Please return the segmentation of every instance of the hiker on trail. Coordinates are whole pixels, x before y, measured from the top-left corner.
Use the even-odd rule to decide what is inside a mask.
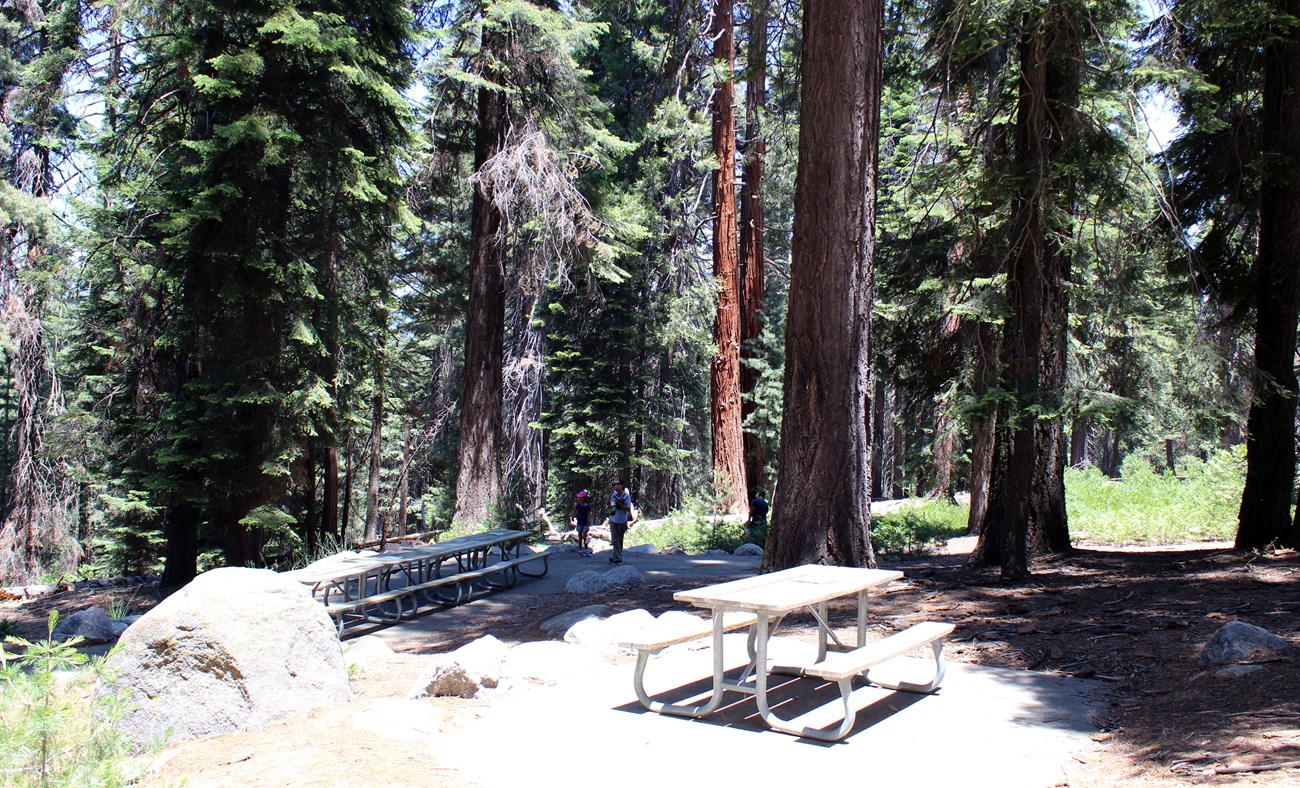
[[[590,515],[593,508],[589,502],[589,495],[585,489],[577,493],[575,506],[570,519],[571,524],[576,528],[579,548],[578,552],[579,556],[592,556],[592,551],[589,546]]]
[[[761,492],[757,492],[750,503],[750,518],[745,530],[745,539],[762,547],[766,540],[768,524],[767,519],[769,508],[768,502],[764,498]]]
[[[630,494],[625,482],[620,480],[614,487],[610,495],[609,502],[612,509],[609,518],[613,554],[609,559],[610,563],[619,564],[623,563],[622,553],[624,544],[624,540],[632,510],[632,502]]]

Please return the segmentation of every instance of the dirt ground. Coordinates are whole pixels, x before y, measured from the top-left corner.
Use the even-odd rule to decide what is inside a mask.
[[[1191,547],[1150,551],[1085,549],[1037,565],[1029,582],[1007,586],[995,575],[964,572],[962,555],[935,555],[881,564],[905,571],[907,580],[873,602],[873,615],[883,632],[925,619],[953,621],[958,627],[945,653],[952,660],[1065,675],[1112,684],[1114,701],[1096,739],[1104,746],[1072,769],[1076,786],[1293,785],[1300,781],[1300,554],[1294,551],[1252,556],[1218,548]],[[150,784],[334,786],[363,767],[369,783],[385,785],[430,785],[470,788],[473,783],[438,761],[436,731],[448,731],[481,708],[481,702],[432,698],[427,702],[429,741],[394,745],[375,736],[360,736],[350,722],[364,704],[331,707],[251,733],[230,735],[178,745],[153,758],[161,767]],[[1195,660],[1203,643],[1222,625],[1233,618],[1259,625],[1290,641],[1292,649],[1287,657],[1261,663],[1257,672],[1238,679],[1195,678]],[[0,621],[12,622],[28,637],[43,637],[48,610],[56,607],[62,615],[133,595],[130,589],[59,594],[26,602],[0,602]],[[558,593],[543,602],[457,633],[456,642],[435,645],[440,652],[490,633],[509,643],[542,638],[537,625],[550,616],[580,605]],[[421,657],[407,652],[373,666],[353,680],[358,701],[403,698]],[[678,608],[671,595],[690,583],[624,589],[603,600],[616,610],[645,608],[655,613]],[[790,617],[782,634],[812,637],[814,621]],[[131,603],[140,611],[155,601],[137,589]],[[851,610],[836,611],[847,622]]]

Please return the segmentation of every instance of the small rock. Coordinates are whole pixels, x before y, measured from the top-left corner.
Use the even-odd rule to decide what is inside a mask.
[[[647,610],[636,609],[617,614],[606,619],[587,619],[579,622],[569,629],[564,636],[564,642],[586,647],[607,655],[615,655],[625,651],[618,646],[619,642],[632,636],[644,628],[653,625],[655,619]]]
[[[1266,657],[1275,656],[1288,649],[1287,643],[1276,635],[1262,628],[1240,621],[1231,621],[1218,630],[1206,643],[1197,659],[1197,665],[1202,668],[1209,668]]]
[[[599,573],[590,570],[576,573],[565,584],[565,593],[584,594],[596,594],[608,591],[610,583]]]
[[[645,577],[638,569],[629,565],[618,565],[604,573],[603,577],[608,584],[627,587],[638,586],[645,583]]]
[[[592,651],[574,644],[555,641],[534,641],[520,644],[510,649],[506,656],[502,676],[539,684],[555,684],[571,682],[579,684],[589,681],[594,673],[605,668],[606,664],[599,655]]]
[[[52,639],[61,641],[80,636],[86,644],[94,644],[107,643],[117,639],[126,628],[122,627],[120,631],[115,629],[112,621],[103,609],[93,607],[72,614],[58,623],[52,635]]]
[[[1195,683],[1200,681],[1212,679],[1219,680],[1226,680],[1242,678],[1263,669],[1263,665],[1251,665],[1236,664],[1213,670],[1206,670],[1195,673],[1188,679],[1188,683]]]
[[[688,553],[681,547],[676,545],[665,548],[662,552],[666,555],[685,555]]]
[[[428,704],[398,699],[381,699],[364,706],[350,721],[353,726],[378,736],[382,740],[388,740],[426,744],[441,731],[439,712]]]
[[[418,679],[409,696],[412,700],[430,696],[447,697],[474,698],[481,690],[496,688],[500,682],[503,662],[507,652],[506,646],[494,636],[487,635],[441,657],[434,666]]]
[[[624,554],[655,554],[658,552],[656,546],[649,544],[640,544],[633,546],[624,548]]]

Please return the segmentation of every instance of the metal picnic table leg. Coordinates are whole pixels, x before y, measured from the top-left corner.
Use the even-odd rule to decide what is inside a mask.
[[[662,649],[643,649],[639,651],[634,674],[634,687],[638,700],[648,709],[654,712],[696,718],[704,716],[714,711],[720,706],[727,688],[724,684],[725,662],[723,652],[723,637],[725,632],[723,611],[717,610],[713,617],[712,649],[713,661],[712,690],[710,698],[704,703],[699,705],[672,704],[654,700],[650,698],[644,687],[644,673],[651,657],[658,654]]]
[[[754,629],[757,629],[755,688],[756,700],[761,719],[773,730],[797,736],[829,742],[840,741],[851,731],[857,716],[849,703],[852,678],[838,682],[843,708],[843,715],[838,728],[828,732],[820,729],[795,726],[774,714],[769,705],[767,695],[769,671],[767,667],[767,645],[770,638],[769,617],[760,614]],[[825,658],[828,650],[828,639],[834,639],[837,645],[842,646],[827,624],[828,601],[816,604],[814,611],[819,626],[818,649],[818,663]],[[859,644],[863,635],[865,620],[860,608],[859,617]],[[863,594],[858,596],[861,604]]]

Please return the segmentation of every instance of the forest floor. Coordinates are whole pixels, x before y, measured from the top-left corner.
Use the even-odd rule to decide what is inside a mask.
[[[960,544],[942,554],[881,563],[906,572],[907,581],[873,601],[873,618],[899,626],[925,619],[953,621],[958,627],[945,653],[952,660],[1106,682],[1113,690],[1111,707],[1098,723],[1097,749],[1070,765],[1071,786],[1296,785],[1300,774],[1300,552],[1244,555],[1219,546],[1186,546],[1156,549],[1078,549],[1068,556],[1038,563],[1029,581],[1011,586],[988,574],[963,572]],[[331,707],[251,733],[217,737],[169,748],[160,784],[330,786],[361,768],[373,784],[468,787],[474,784],[418,745],[394,746],[378,737],[357,736],[347,707]],[[1291,642],[1291,653],[1240,679],[1197,677],[1196,659],[1202,645],[1221,625],[1236,618],[1266,628]],[[16,624],[26,637],[42,637],[50,608],[65,614],[132,595],[132,590],[105,590],[0,604],[0,619]],[[567,594],[553,594],[543,603],[489,619],[456,635],[464,643],[490,632],[508,643],[539,639],[538,623],[577,605]],[[353,682],[359,700],[403,699],[420,656],[406,652],[368,669]],[[680,607],[671,600],[673,592],[699,583],[684,582],[618,590],[603,600],[616,611],[641,607],[656,613]],[[465,715],[474,716],[481,702],[432,698],[425,707],[435,730],[446,730]],[[790,617],[782,633],[809,636],[815,625],[811,618]],[[140,610],[150,602],[137,590],[132,603]],[[839,618],[853,617],[846,606]]]

